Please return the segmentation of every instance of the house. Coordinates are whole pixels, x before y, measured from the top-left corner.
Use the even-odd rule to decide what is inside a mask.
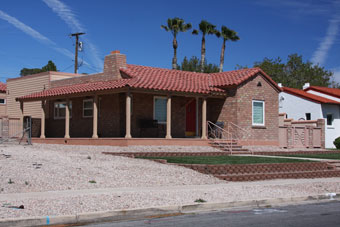
[[[340,89],[325,88],[319,87],[309,87],[307,83],[304,87],[304,90],[296,89],[286,87],[282,87],[282,91],[279,96],[279,113],[286,113],[288,118],[291,118],[295,120],[310,120],[325,119],[325,148],[335,148],[333,142],[336,138],[340,136],[340,99],[335,95],[339,95]]]
[[[6,114],[6,87],[7,87],[5,83],[0,82],[0,117],[5,116]]]
[[[17,95],[16,100],[20,109],[20,117],[21,121],[28,115],[25,108],[34,102],[41,102],[40,111],[40,138],[34,141],[48,143],[131,145],[151,144],[180,144],[185,145],[194,144],[207,145],[207,122],[220,123],[225,126],[229,121],[241,129],[252,133],[254,145],[278,145],[278,94],[281,90],[275,82],[259,68],[244,69],[226,72],[209,74],[127,64],[125,55],[113,50],[105,59],[103,72],[91,75],[78,75],[71,78],[50,81],[50,86],[44,90],[25,95]]]

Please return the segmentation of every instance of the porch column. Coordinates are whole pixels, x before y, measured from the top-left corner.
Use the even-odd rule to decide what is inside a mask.
[[[69,102],[69,99],[66,99],[65,117],[65,134],[64,138],[70,138],[69,130],[70,118]]]
[[[206,130],[207,122],[206,124],[207,108],[207,101],[205,97],[203,98],[202,109],[202,134],[201,139],[207,139]]]
[[[45,137],[46,139],[45,134],[45,114],[46,116],[45,109],[45,102],[47,101],[43,100],[41,102],[41,133],[40,138],[44,139]]]
[[[172,138],[171,135],[171,96],[167,96],[167,114],[166,129],[166,139],[170,139]]]
[[[98,95],[96,95],[94,96],[93,105],[93,133],[92,138],[98,138]]]
[[[125,138],[131,138],[131,95],[129,91],[126,95],[126,133]]]

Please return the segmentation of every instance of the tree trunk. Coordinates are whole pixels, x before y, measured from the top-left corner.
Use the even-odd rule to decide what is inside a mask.
[[[220,60],[219,72],[223,72],[224,58],[225,48],[225,44],[226,40],[224,38],[221,51]]]
[[[177,43],[176,36],[174,36],[173,43],[174,55],[172,61],[172,69],[177,69],[177,48],[178,44]]]
[[[204,72],[204,68],[205,56],[205,50],[206,52],[205,45],[205,37],[203,34],[202,39],[201,54],[201,65],[200,63],[201,68],[201,72]]]

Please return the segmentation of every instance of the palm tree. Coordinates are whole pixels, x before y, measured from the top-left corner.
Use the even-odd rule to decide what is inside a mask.
[[[224,57],[226,42],[227,40],[236,41],[240,39],[235,31],[234,31],[230,29],[225,26],[222,26],[221,28],[221,32],[219,32],[219,34],[223,39],[222,47],[221,51],[220,60],[219,72],[223,72]]]
[[[205,71],[204,70],[205,54],[206,51],[205,46],[205,35],[211,35],[215,34],[218,38],[219,36],[219,32],[220,31],[216,30],[216,26],[204,20],[202,20],[199,25],[199,31],[195,29],[193,30],[192,34],[196,35],[200,34],[199,33],[200,30],[202,34],[201,53],[201,63],[200,61],[201,72]]]
[[[172,61],[172,69],[177,69],[177,49],[178,45],[177,40],[177,34],[180,32],[184,32],[192,28],[192,27],[191,23],[185,23],[183,19],[176,17],[174,18],[169,18],[167,21],[167,26],[165,25],[161,25],[161,28],[165,30],[165,31],[169,31],[172,33],[173,37],[173,43],[174,55]]]

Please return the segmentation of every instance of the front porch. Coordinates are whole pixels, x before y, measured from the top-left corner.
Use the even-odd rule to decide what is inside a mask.
[[[209,140],[205,139],[195,138],[174,138],[170,139],[162,138],[128,138],[130,139],[122,138],[67,138],[69,139],[63,138],[32,138],[32,143],[56,144],[79,145],[107,146],[209,146]]]
[[[217,119],[219,111],[215,103],[219,102],[223,103],[224,100],[219,97],[209,97],[209,99],[216,109],[211,108],[211,111],[207,111],[207,102],[208,97],[202,96],[184,94],[154,93],[127,90],[125,92],[85,94],[71,97],[58,97],[58,99],[46,99],[41,101],[41,116],[40,125],[35,125],[35,128],[39,127],[38,132],[31,141],[38,143],[47,143],[77,145],[104,145],[119,146],[142,145],[169,145],[192,146],[205,146],[209,145],[207,138],[207,119],[212,120]],[[21,103],[21,110],[23,113],[24,103]]]

